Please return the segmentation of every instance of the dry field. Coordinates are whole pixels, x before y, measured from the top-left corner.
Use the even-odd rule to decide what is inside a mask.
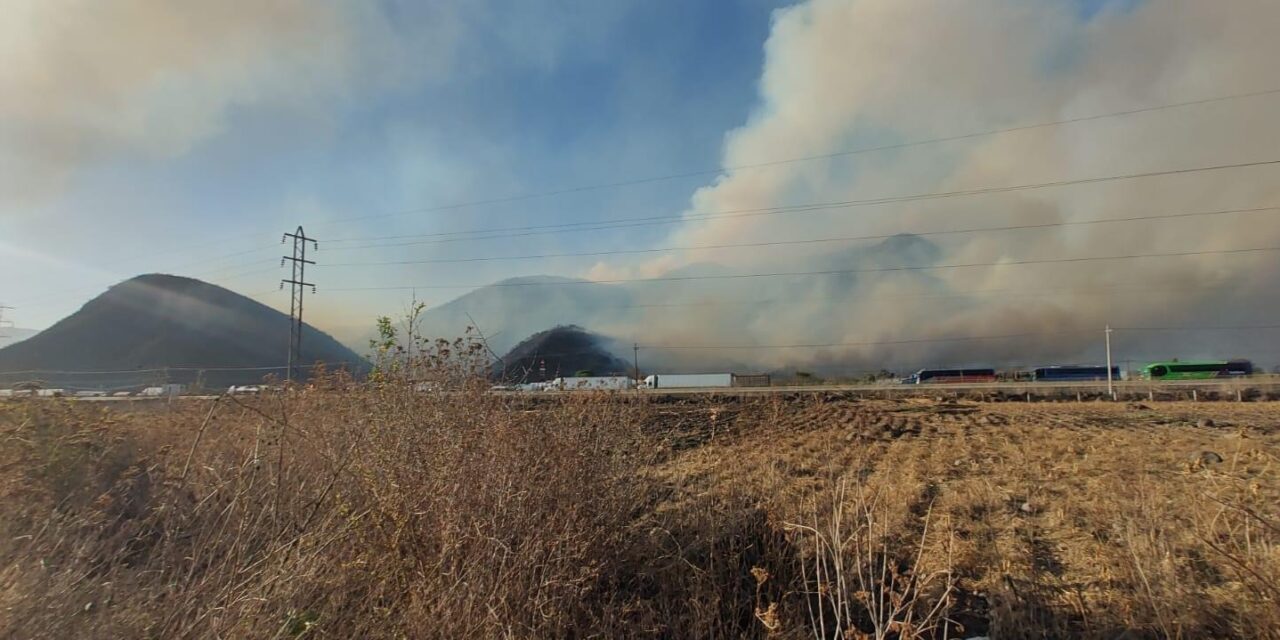
[[[477,387],[440,395],[414,394],[390,384],[266,397],[131,407],[31,400],[0,403],[0,637],[528,638],[593,637],[959,638],[1280,637],[1280,406],[1272,403],[976,403],[862,401],[838,397],[631,399],[589,395],[533,400],[486,395]]]

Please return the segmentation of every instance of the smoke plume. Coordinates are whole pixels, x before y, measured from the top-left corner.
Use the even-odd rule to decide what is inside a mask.
[[[748,123],[726,136],[722,174],[693,195],[685,223],[667,240],[673,246],[947,230],[1280,206],[1280,173],[1274,165],[779,215],[701,219],[708,214],[794,205],[1010,186],[1280,159],[1280,96],[1273,94],[939,143],[756,168],[749,165],[1192,100],[1275,89],[1280,43],[1270,32],[1280,21],[1280,3],[1248,0],[1224,7],[1194,0],[1107,4],[1094,14],[1071,2],[884,0],[813,0],[775,13],[759,85],[760,101]],[[1277,252],[709,281],[631,286],[638,298],[674,301],[764,299],[768,305],[663,308],[589,326],[657,345],[772,345],[778,349],[653,351],[652,358],[686,364],[712,354],[729,364],[767,368],[788,365],[869,368],[979,363],[1010,364],[1100,359],[1104,324],[1123,327],[1230,326],[1256,324],[1276,317]],[[1280,212],[1262,211],[1146,221],[962,234],[752,250],[690,252],[647,263],[599,263],[592,274],[655,275],[680,265],[714,262],[738,273],[982,263],[1280,246]],[[1122,359],[1244,356],[1275,363],[1274,332],[1250,331],[1116,332],[1117,352]],[[1023,338],[917,343],[901,341],[1035,333]],[[866,346],[780,348],[786,344],[860,343]]]
[[[1280,95],[1275,93],[866,153],[842,154],[846,150],[885,146],[1280,88],[1272,71],[1280,43],[1270,32],[1280,21],[1280,4],[1263,0],[1232,2],[1231,10],[1196,0],[1094,3],[1009,0],[811,0],[775,13],[759,83],[759,103],[746,124],[725,136],[722,173],[693,194],[684,221],[661,246],[690,246],[878,235],[888,239],[678,253],[647,261],[603,260],[586,273],[590,280],[821,271],[846,273],[480,290],[432,312],[428,324],[445,329],[475,319],[498,334],[497,348],[555,324],[575,323],[642,347],[642,367],[764,369],[800,367],[843,372],[984,364],[999,366],[1101,361],[1104,325],[1119,327],[1113,338],[1119,363],[1178,357],[1249,357],[1268,367],[1280,361],[1272,329],[1168,331],[1162,329],[1266,324],[1279,315],[1277,251],[1032,264],[1027,261],[1280,247],[1280,212],[1270,210],[1100,224],[1086,221],[1280,206],[1280,170],[1271,165],[769,215],[735,216],[722,214],[789,206],[1061,182],[1280,159]],[[927,232],[1060,223],[1046,228],[947,234]]]

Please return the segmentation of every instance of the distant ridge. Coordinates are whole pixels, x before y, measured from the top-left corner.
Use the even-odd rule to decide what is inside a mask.
[[[0,349],[0,384],[31,379],[66,388],[128,387],[165,381],[185,383],[200,381],[212,389],[232,384],[257,382],[272,371],[212,371],[221,368],[276,368],[286,363],[289,317],[254,300],[221,287],[191,278],[161,274],[146,274],[118,283],[42,333]],[[305,326],[301,362],[308,367],[318,361],[362,372],[369,366],[360,356],[319,330]],[[91,375],[64,373],[10,374],[1,372],[36,370],[59,372],[109,371],[118,373]],[[211,369],[205,371],[137,372],[141,370],[169,368]]]
[[[669,337],[673,341],[730,342],[730,337],[772,334],[770,341],[789,342],[787,323],[802,314],[806,325],[802,333],[819,340],[837,342],[849,331],[841,314],[807,312],[832,301],[856,301],[861,294],[882,283],[908,284],[922,294],[946,292],[947,285],[937,274],[925,269],[875,274],[862,271],[937,265],[945,253],[939,245],[918,235],[900,234],[872,243],[860,243],[819,253],[808,259],[814,271],[840,271],[820,277],[734,278],[743,269],[709,261],[686,264],[657,274],[635,273],[637,281],[593,284],[589,286],[520,286],[531,283],[586,285],[587,279],[534,275],[502,280],[468,292],[422,313],[422,335],[451,339],[463,335],[469,325],[477,325],[494,351],[502,354],[514,348],[523,338],[557,326],[590,327],[607,335],[628,337],[619,351],[628,360],[633,341],[649,347]],[[643,367],[679,371],[753,369],[776,364],[754,360],[751,352],[672,351],[651,348],[644,353]],[[759,271],[795,272],[796,266],[785,258],[758,266]],[[647,283],[641,277],[688,278]]]
[[[425,312],[422,319],[423,335],[450,339],[460,336],[474,321],[487,337],[490,347],[500,353],[510,350],[525,337],[552,327],[573,325],[600,326],[604,318],[627,310],[619,308],[631,303],[633,294],[621,287],[607,286],[536,286],[532,287],[510,286],[527,283],[580,283],[586,280],[553,276],[526,276],[503,280],[475,290]]]

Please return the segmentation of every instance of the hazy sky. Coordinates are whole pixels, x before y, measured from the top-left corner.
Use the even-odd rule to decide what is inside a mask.
[[[0,1],[0,265],[0,297],[19,326],[46,327],[116,281],[151,270],[202,277],[287,310],[287,296],[278,293],[280,234],[300,224],[321,241],[320,263],[438,259],[699,245],[1275,206],[1280,172],[1270,166],[1162,179],[771,218],[697,218],[730,211],[1280,159],[1280,98],[1273,94],[1034,131],[747,170],[745,165],[1280,88],[1274,65],[1280,57],[1280,4],[1270,0],[971,0],[909,0],[510,2],[482,0],[424,2],[83,0]],[[739,271],[809,265],[821,248],[680,252],[652,255],[380,266],[321,266],[308,274],[321,290],[309,302],[309,321],[347,340],[408,301],[409,291],[342,292],[355,286],[474,285],[532,273],[608,278],[644,277],[710,260]],[[1035,235],[979,234],[944,242],[944,263],[1280,245],[1274,211],[1142,225],[1105,226]],[[1276,284],[1273,254],[1239,259],[1123,267],[1131,285],[1218,282],[1239,264],[1253,284]],[[365,238],[682,214],[684,223],[452,242]],[[953,289],[1071,287],[1109,281],[1105,270],[994,269],[942,278]],[[938,332],[936,306],[875,315],[860,297],[854,333],[833,339],[887,338]],[[1018,303],[1016,314],[997,308],[1000,321],[1062,325],[1068,311],[1100,324],[1120,298],[1082,302],[1066,295],[1052,308]],[[1213,321],[1213,302],[1196,293],[1143,300],[1147,314],[1120,314],[1132,322]],[[755,322],[745,340],[769,341],[829,310],[816,302]],[[951,332],[988,331],[994,315],[966,312]],[[463,293],[463,289],[420,289],[418,297],[436,305]],[[579,191],[573,188],[704,171],[682,178]],[[566,190],[545,198],[503,199]]]

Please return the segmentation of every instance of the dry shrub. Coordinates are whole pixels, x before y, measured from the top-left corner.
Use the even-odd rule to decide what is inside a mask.
[[[136,415],[121,423],[72,403],[11,403],[3,408],[4,540],[0,545],[1,636],[9,637],[467,637],[561,637],[590,624],[614,593],[602,590],[609,561],[624,553],[643,490],[634,480],[644,449],[636,446],[636,414],[619,405],[583,396],[529,411],[484,392],[483,382],[464,374],[435,376],[451,383],[444,393],[415,393],[412,379],[386,375],[376,384],[354,387],[342,379],[322,382],[329,390],[298,391],[248,400],[222,398],[212,407],[193,406]]]
[[[350,443],[352,484],[339,493],[345,510],[366,509],[357,515],[368,520],[346,577],[364,588],[377,585],[359,600],[395,603],[399,611],[390,612],[401,631],[428,634],[416,625],[431,623],[430,635],[452,637],[559,636],[591,616],[590,603],[609,594],[596,593],[609,559],[624,551],[634,509],[642,500],[642,488],[631,481],[640,460],[634,448],[635,432],[630,416],[616,405],[573,398],[536,412],[513,411],[488,395],[469,391],[421,397],[390,388],[380,390],[363,412],[369,416],[365,439]]]
[[[659,637],[726,638],[758,637],[778,627],[780,605],[786,612],[795,609],[787,604],[797,585],[792,569],[794,564],[781,522],[775,521],[756,498],[730,488],[722,494],[701,496],[697,500],[664,505],[656,512],[646,515],[640,524],[646,535],[636,543],[635,552],[618,558],[615,586],[618,594],[626,594],[630,602],[611,625],[600,630],[604,637]]]
[[[851,640],[897,638],[928,638],[938,636],[947,628],[953,588],[950,535],[933,520],[932,504],[921,505],[916,509],[895,509],[877,489],[860,485],[850,490],[848,478],[839,478],[828,502],[820,507],[815,497],[809,524],[789,523],[787,528],[799,535],[805,549],[799,566],[806,591],[809,628],[815,637]]]
[[[487,394],[466,343],[430,346],[419,366],[390,369],[363,385],[338,376],[320,377],[310,388],[252,398],[105,409],[68,400],[0,403],[0,637],[261,637],[532,638],[591,637],[805,638],[1014,637],[1275,637],[1280,625],[1280,522],[1275,435],[1247,424],[1273,423],[1271,409],[1238,408],[1240,439],[1194,428],[1201,406],[1177,415],[1144,411],[1145,427],[1118,407],[987,405],[980,412],[936,413],[927,405],[790,400],[668,403],[604,394],[521,396]],[[1211,446],[1222,452],[1222,463],[1189,467],[1186,454]]]

